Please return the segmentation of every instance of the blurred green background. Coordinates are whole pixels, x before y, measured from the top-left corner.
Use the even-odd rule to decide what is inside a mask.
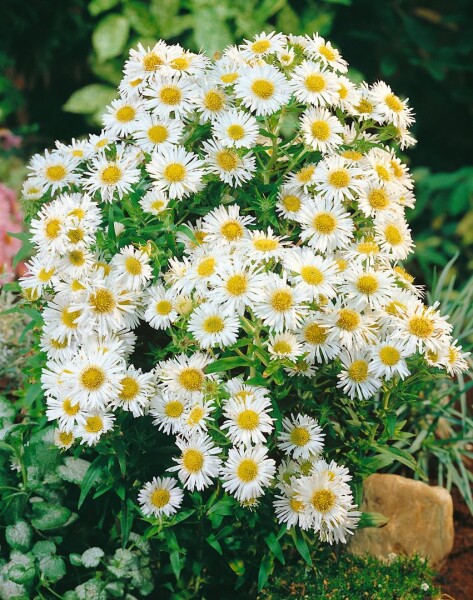
[[[417,206],[409,215],[418,249],[409,267],[424,283],[430,283],[434,266],[441,267],[458,253],[456,264],[457,280],[465,282],[473,264],[473,6],[471,0],[381,0],[304,0],[31,0],[27,4],[14,0],[3,0],[0,28],[0,125],[23,137],[21,148],[3,148],[0,163],[0,180],[17,187],[24,174],[24,163],[32,153],[53,145],[55,139],[66,141],[99,129],[99,115],[114,96],[128,50],[139,42],[148,45],[160,38],[179,43],[195,51],[202,49],[210,53],[262,31],[280,30],[286,33],[302,34],[318,32],[339,48],[352,67],[351,76],[371,82],[380,78],[386,80],[399,95],[409,98],[418,118],[414,131],[419,143],[403,157],[413,170],[417,184]]]

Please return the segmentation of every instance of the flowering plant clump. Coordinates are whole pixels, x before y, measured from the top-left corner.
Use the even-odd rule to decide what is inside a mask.
[[[27,298],[41,308],[44,324],[40,348],[48,355],[42,374],[48,419],[57,421],[56,444],[65,450],[77,442],[93,446],[119,435],[126,439],[133,419],[152,422],[157,430],[136,437],[136,454],[141,440],[154,438],[153,457],[173,439],[173,457],[164,451],[151,481],[141,481],[138,499],[143,515],[162,522],[174,518],[187,499],[212,487],[211,501],[228,494],[244,507],[258,511],[270,496],[277,522],[316,532],[322,541],[344,542],[360,520],[350,485],[351,476],[336,441],[345,438],[344,422],[332,423],[332,416],[343,404],[345,418],[356,424],[357,407],[376,406],[386,412],[399,387],[438,367],[454,375],[467,365],[445,317],[422,301],[422,291],[400,264],[414,248],[404,209],[414,206],[413,181],[395,151],[416,143],[408,130],[413,121],[412,109],[383,82],[357,85],[347,77],[347,63],[324,38],[263,33],[237,47],[230,47],[214,60],[162,42],[130,51],[118,97],[106,110],[102,133],[32,158],[23,196],[38,201],[39,209],[29,228],[37,251],[21,284]]]

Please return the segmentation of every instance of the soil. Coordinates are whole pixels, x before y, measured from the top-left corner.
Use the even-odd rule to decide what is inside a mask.
[[[473,517],[457,490],[453,489],[452,493],[454,501],[454,514],[455,530],[454,547],[440,573],[439,580],[445,599],[451,598],[455,600],[473,600]]]

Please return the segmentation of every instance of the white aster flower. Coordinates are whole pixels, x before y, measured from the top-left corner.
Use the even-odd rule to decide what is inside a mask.
[[[214,140],[203,142],[203,149],[205,153],[205,161],[209,172],[217,174],[220,179],[233,187],[239,187],[245,182],[251,180],[254,171],[256,167],[255,162],[255,157],[250,153],[243,155],[235,149],[227,147],[220,143]]]
[[[334,104],[337,99],[337,78],[331,71],[327,70],[322,66],[314,62],[305,60],[300,65],[295,68],[290,80],[289,85],[295,96],[300,102],[322,107]]]
[[[300,323],[307,310],[303,303],[305,299],[304,294],[299,290],[288,285],[285,273],[282,277],[274,273],[266,274],[262,289],[259,290],[259,295],[254,306],[254,311],[255,315],[262,319],[263,323],[268,326],[277,333],[281,332],[285,329],[296,329]]]
[[[338,374],[339,382],[337,386],[351,398],[355,397],[366,400],[372,397],[381,387],[382,383],[380,379],[375,375],[372,363],[366,352],[358,351],[360,352],[342,352],[340,357],[343,367],[342,371]]]
[[[285,36],[281,33],[275,33],[274,31],[267,34],[264,32],[258,34],[250,41],[245,39],[243,44],[239,47],[242,57],[250,59],[259,59],[259,58],[280,52],[284,47],[287,41]]]
[[[332,156],[326,158],[317,165],[314,180],[318,194],[325,198],[342,201],[347,200],[353,200],[359,192],[362,185],[362,181],[359,177],[363,175],[363,170],[348,162],[340,156]]]
[[[171,77],[166,77],[156,76],[149,80],[149,86],[142,91],[145,98],[145,107],[158,117],[163,118],[168,118],[172,116],[177,119],[188,115],[193,109],[193,99],[196,93],[196,87],[189,78],[177,76]]]
[[[153,423],[160,430],[167,434],[173,434],[182,433],[185,422],[185,412],[188,408],[188,404],[187,400],[175,396],[165,391],[159,391],[150,401],[149,413],[153,418]]]
[[[259,127],[258,123],[254,117],[240,110],[234,109],[230,109],[217,116],[212,125],[212,130],[214,137],[218,139],[223,146],[241,148],[252,148],[256,143],[259,132]]]
[[[202,178],[205,173],[204,166],[204,162],[197,157],[193,152],[187,152],[183,146],[173,146],[154,153],[150,162],[146,167],[151,177],[159,188],[167,191],[169,198],[174,199],[174,198],[181,199],[197,192],[201,187],[201,182]]]
[[[92,446],[99,442],[102,435],[113,429],[115,417],[113,414],[101,411],[92,411],[84,414],[84,421],[78,424],[74,431],[74,436],[81,438],[81,444],[85,443],[90,446]]]
[[[111,105],[107,107],[107,111],[103,117],[104,131],[112,136],[119,136],[126,137],[135,131],[137,127],[137,122],[141,112],[143,111],[140,101],[136,99],[127,98],[123,99],[116,99],[112,101]]]
[[[140,148],[149,153],[166,148],[175,144],[178,144],[182,136],[185,124],[177,119],[161,118],[155,115],[147,113],[142,113],[136,122],[136,126],[133,132],[133,137]]]
[[[337,71],[343,73],[347,72],[347,63],[341,56],[339,51],[333,47],[329,41],[327,41],[317,33],[311,38],[307,35],[307,43],[305,47],[305,52],[311,59],[318,60],[323,64],[328,66]]]
[[[285,453],[295,459],[306,459],[318,455],[322,452],[323,448],[325,434],[323,432],[316,419],[306,415],[299,414],[295,415],[291,414],[290,417],[283,418],[282,425],[283,429],[278,436],[278,448]]]
[[[325,154],[332,152],[343,143],[341,135],[343,131],[343,127],[339,119],[325,108],[312,108],[307,110],[302,114],[301,121],[301,130],[306,144],[314,150],[318,150]]]
[[[227,492],[233,494],[238,501],[247,501],[257,498],[263,494],[265,489],[270,485],[275,473],[275,461],[267,457],[268,449],[260,445],[250,448],[233,448],[229,450],[227,461],[221,470],[221,475],[223,482],[223,487]]]
[[[237,341],[240,322],[237,316],[229,314],[222,314],[222,310],[219,304],[208,302],[197,307],[193,312],[189,320],[187,328],[202,348],[206,349],[217,346],[221,348],[232,345]]]
[[[241,445],[248,446],[265,443],[267,435],[273,430],[273,420],[268,414],[271,410],[271,400],[265,396],[261,397],[250,395],[244,398],[233,397],[226,401],[223,407],[223,413],[225,420],[221,426],[221,430],[227,430],[227,434],[231,442],[235,445]]]
[[[211,362],[211,358],[207,354],[201,353],[195,353],[189,357],[182,354],[178,355],[173,358],[158,364],[158,376],[162,381],[165,388],[172,394],[185,399],[200,400],[203,396],[206,382],[213,375],[206,375],[204,371],[206,366]]]
[[[336,287],[340,280],[338,265],[332,258],[325,258],[316,254],[309,248],[293,248],[286,251],[283,263],[285,269],[290,273],[289,280],[304,293],[307,298],[311,300],[315,300],[321,295],[328,298],[336,296]]]
[[[219,206],[206,215],[203,220],[202,231],[205,235],[205,242],[218,242],[226,244],[236,244],[249,234],[246,226],[254,222],[254,217],[240,215],[240,207],[236,204],[228,206]]]
[[[142,416],[148,407],[151,397],[155,390],[154,384],[155,378],[153,373],[144,373],[140,370],[129,364],[123,376],[119,381],[120,390],[116,399],[113,400],[113,405],[133,414],[134,417]]]
[[[271,65],[266,64],[252,68],[247,68],[243,70],[235,85],[235,95],[241,100],[242,104],[253,112],[258,116],[271,114],[277,111],[282,105],[288,101],[290,94],[288,83],[283,74],[277,69]]]
[[[321,252],[330,252],[338,248],[345,248],[349,243],[353,236],[354,224],[349,214],[340,202],[325,199],[311,205],[301,210],[301,240],[305,242],[315,250]]]
[[[371,349],[371,368],[374,376],[382,378],[387,381],[391,379],[395,376],[399,376],[401,379],[405,379],[410,373],[406,363],[405,358],[411,354],[411,352],[406,351],[403,344],[398,341],[389,339],[379,343]]]
[[[221,449],[215,446],[211,438],[204,433],[196,433],[188,439],[177,437],[176,444],[181,451],[180,457],[172,459],[178,464],[167,469],[170,472],[177,471],[180,480],[186,489],[192,491],[196,490],[200,491],[212,484],[212,479],[217,477],[220,469],[221,461],[216,455],[220,454]]]
[[[171,477],[165,478],[158,478],[154,477],[151,481],[147,482],[141,489],[138,495],[138,501],[145,516],[152,516],[160,518],[164,516],[169,517],[176,513],[182,503],[183,497],[183,493],[181,489],[177,487],[177,480]]]

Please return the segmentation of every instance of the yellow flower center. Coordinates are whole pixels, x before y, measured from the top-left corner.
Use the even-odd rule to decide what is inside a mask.
[[[363,360],[357,360],[352,363],[348,369],[348,374],[350,378],[354,381],[358,383],[364,382],[368,377],[368,364]]]
[[[52,181],[56,182],[61,180],[65,177],[67,173],[66,168],[62,165],[53,165],[46,168],[45,174],[46,178]]]
[[[220,78],[223,83],[231,84],[233,83],[238,79],[239,75],[238,73],[227,73],[222,75],[221,74]]]
[[[396,365],[399,361],[401,357],[399,350],[392,346],[385,346],[380,349],[379,354],[380,359],[384,364],[388,366],[392,366]]]
[[[105,288],[101,288],[94,292],[91,296],[89,302],[95,312],[101,314],[105,314],[113,311],[116,305],[116,302],[112,293]]]
[[[301,202],[300,198],[294,195],[287,195],[282,198],[281,201],[285,209],[289,212],[296,212],[300,210],[301,206]]]
[[[314,492],[311,498],[311,503],[314,508],[317,512],[324,513],[329,512],[334,506],[336,501],[336,497],[334,493],[330,490],[325,489],[321,489]]]
[[[73,439],[73,434],[74,433],[70,432],[61,431],[58,436],[60,443],[65,446],[69,446],[72,442],[74,438]]]
[[[399,229],[393,224],[388,224],[385,228],[384,232],[386,241],[391,245],[394,246],[398,245],[402,243],[403,239],[402,235]]]
[[[80,408],[80,404],[79,403],[73,404],[75,405],[72,404],[70,399],[66,398],[63,402],[62,404],[62,408],[65,414],[69,416],[74,416],[79,412]]]
[[[247,291],[248,285],[246,277],[243,275],[237,274],[232,276],[227,280],[226,285],[226,289],[228,293],[234,296],[238,296],[243,294]]]
[[[330,127],[327,122],[320,120],[316,120],[311,125],[311,132],[313,137],[321,141],[326,141],[330,136],[331,131]]]
[[[96,415],[87,417],[84,427],[88,433],[100,433],[103,429],[103,423],[102,418],[98,415]]]
[[[168,138],[168,130],[166,126],[160,125],[152,125],[148,130],[147,134],[150,141],[155,144],[159,144],[165,142]]]
[[[163,103],[170,106],[174,106],[180,103],[182,98],[182,93],[180,89],[176,87],[171,86],[167,86],[160,89],[159,96]]]
[[[164,170],[164,176],[170,183],[175,183],[183,181],[186,175],[186,168],[182,164],[178,163],[169,163]]]
[[[409,321],[408,328],[410,333],[418,337],[423,339],[427,338],[431,336],[435,329],[434,322],[429,317],[425,316],[413,316]]]
[[[390,203],[389,198],[385,190],[381,188],[377,188],[379,189],[374,189],[369,192],[368,197],[368,201],[371,207],[377,210],[382,210],[386,208]]]
[[[252,459],[247,458],[241,461],[237,468],[237,475],[239,479],[245,483],[248,483],[255,480],[258,475],[258,466],[256,462]]]
[[[203,418],[205,415],[205,413],[202,407],[198,406],[196,406],[189,413],[187,421],[189,425],[195,425],[199,423]]]
[[[384,165],[379,164],[375,166],[375,170],[381,180],[385,181],[390,181],[391,179],[391,175],[389,171]]]
[[[339,271],[342,272],[346,270],[348,266],[348,264],[346,260],[341,258],[335,258]]]
[[[399,316],[401,315],[403,311],[405,311],[407,307],[402,303],[398,301],[393,300],[385,306],[385,311],[389,314],[390,314],[394,316]]]
[[[304,167],[297,172],[296,175],[297,180],[304,184],[305,184],[309,183],[315,171],[315,166],[313,165],[309,165],[305,167]]]
[[[205,94],[203,102],[204,106],[210,111],[215,112],[221,111],[225,105],[225,96],[221,91],[217,90],[210,90]]]
[[[291,344],[284,340],[279,340],[273,345],[273,349],[275,353],[284,355],[289,354],[291,353],[292,349],[292,348]]]
[[[227,135],[233,140],[238,141],[244,138],[245,132],[244,127],[238,124],[231,124],[227,129]]]
[[[358,112],[364,114],[368,114],[372,113],[374,108],[372,103],[369,102],[366,98],[362,98],[359,104],[355,108]]]
[[[84,285],[82,285],[77,279],[73,279],[71,283],[71,290],[74,291],[81,291],[86,289]]]
[[[75,228],[77,229],[72,229],[67,232],[67,235],[72,244],[76,244],[80,242],[84,239],[84,231],[79,228]]]
[[[176,69],[177,70],[185,70],[189,68],[191,64],[189,58],[182,56],[183,57],[178,57],[172,60],[170,64],[172,68]]]
[[[317,323],[310,323],[305,329],[304,333],[304,337],[307,342],[311,344],[318,345],[325,343],[328,335],[326,328],[322,326]]]
[[[360,293],[368,295],[375,293],[379,287],[379,283],[377,279],[374,275],[368,274],[363,274],[357,279],[356,286]]]
[[[168,490],[164,489],[157,489],[153,491],[150,497],[151,504],[157,508],[162,508],[166,506],[169,502],[171,496]]]
[[[347,98],[348,94],[348,90],[346,86],[342,84],[340,84],[340,87],[338,91],[339,96],[341,100],[343,100]]]
[[[230,150],[224,150],[217,152],[215,159],[222,170],[229,172],[235,170],[239,164],[239,156],[234,152]]]
[[[359,326],[361,319],[359,315],[356,311],[346,308],[342,308],[338,313],[337,326],[341,329],[348,331],[353,331]]]
[[[304,506],[303,502],[294,498],[290,498],[290,507],[293,511],[298,513],[303,511],[304,510]]]
[[[181,371],[178,378],[180,383],[182,387],[191,392],[195,392],[201,390],[204,382],[204,376],[201,370],[193,368],[186,368]]]
[[[271,299],[271,305],[275,311],[279,312],[283,312],[287,311],[291,309],[293,305],[293,296],[291,291],[286,289],[281,289],[273,292]]]
[[[319,93],[323,91],[326,87],[326,82],[323,76],[316,74],[309,74],[305,79],[304,83],[307,90],[313,93]]]
[[[120,380],[121,390],[119,393],[119,398],[123,401],[128,402],[134,399],[138,394],[140,390],[140,387],[137,381],[133,378],[129,376],[126,376]]]
[[[229,241],[235,241],[239,239],[243,236],[244,229],[240,222],[234,220],[230,220],[223,224],[220,229],[221,234]]]
[[[120,168],[116,165],[109,165],[102,171],[101,178],[102,182],[108,185],[114,185],[120,180],[122,176],[122,172]]]
[[[80,376],[80,381],[83,387],[90,391],[94,391],[99,389],[104,383],[106,379],[105,372],[100,368],[96,366],[90,366],[83,370]]]
[[[184,451],[182,458],[183,465],[186,470],[191,473],[198,473],[202,468],[204,464],[204,456],[202,452],[198,450],[194,449],[188,449]]]
[[[394,174],[396,178],[402,178],[404,174],[404,172],[402,168],[396,161],[397,160],[390,160],[390,165]]]
[[[209,257],[202,260],[199,264],[197,268],[197,272],[200,277],[208,277],[214,274],[216,265],[216,259],[212,257]]]
[[[246,409],[239,414],[237,418],[237,422],[238,426],[242,429],[248,430],[252,430],[258,427],[260,421],[258,413],[250,409]]]
[[[402,112],[404,108],[403,104],[397,96],[391,93],[384,98],[385,103],[393,112],[398,113]]]
[[[53,266],[51,269],[47,270],[45,268],[41,268],[38,274],[38,280],[44,283],[48,282],[51,278],[55,272],[55,268]]]
[[[251,88],[252,92],[259,98],[263,100],[267,100],[271,98],[274,94],[275,88],[274,84],[270,81],[263,79],[257,79],[252,82]]]
[[[320,285],[324,280],[324,276],[320,269],[313,266],[303,266],[300,273],[303,280],[310,285]]]
[[[262,39],[253,43],[251,47],[253,52],[256,54],[260,54],[266,52],[271,46],[271,44],[269,40]]]
[[[308,430],[304,427],[294,427],[290,434],[290,439],[293,445],[301,447],[304,446],[308,443],[310,439],[310,435]]]
[[[61,320],[63,324],[67,327],[71,329],[77,329],[77,323],[75,323],[76,319],[82,314],[80,310],[73,311],[69,311],[68,307],[65,307],[61,313]]]
[[[143,65],[146,72],[155,71],[163,64],[163,60],[154,52],[150,52],[143,57]]]
[[[150,208],[153,210],[157,212],[161,212],[165,204],[165,202],[161,200],[154,200],[151,205]]]
[[[202,326],[203,329],[206,333],[211,334],[219,333],[224,330],[225,326],[224,320],[220,317],[216,315],[213,315],[208,317],[203,321]]]
[[[341,153],[342,157],[348,160],[357,161],[358,161],[364,156],[361,152],[353,150],[346,150]]]
[[[126,258],[125,263],[125,269],[129,274],[133,276],[137,276],[141,274],[142,272],[142,265],[140,261],[136,258],[131,256]]]
[[[336,57],[336,53],[328,46],[324,44],[320,46],[318,50],[321,55],[325,57],[328,61],[334,61]]]
[[[169,314],[172,310],[172,303],[168,300],[161,300],[156,303],[155,308],[156,313],[162,316],[165,316]]]
[[[414,282],[414,277],[407,272],[406,270],[399,266],[395,266],[397,267],[394,267],[394,272],[395,270],[396,274],[410,283]]]
[[[59,236],[61,229],[61,221],[58,219],[50,219],[50,220],[46,222],[45,229],[45,234],[48,239],[55,239]]]
[[[261,252],[268,252],[273,251],[277,249],[279,245],[278,239],[258,238],[253,240],[253,245],[255,249]]]
[[[379,247],[377,243],[370,241],[365,241],[360,243],[359,243],[357,247],[357,251],[361,254],[366,254],[364,255],[373,254],[378,254],[379,252]]]
[[[61,341],[57,339],[51,338],[50,341],[50,346],[54,348],[59,350],[68,347],[67,337],[61,343]]]
[[[127,122],[131,121],[135,118],[136,114],[136,110],[131,106],[130,105],[126,105],[119,108],[116,112],[116,117],[117,121],[122,122]]]
[[[342,188],[347,187],[350,182],[350,175],[348,171],[344,169],[339,169],[329,173],[328,177],[328,181],[333,187],[338,188]]]
[[[179,418],[182,414],[184,410],[184,406],[181,401],[175,400],[176,401],[171,401],[166,404],[164,411],[166,415],[171,418]]]
[[[334,232],[336,228],[337,224],[336,218],[330,213],[326,212],[316,214],[313,220],[313,226],[317,233],[328,235]]]

